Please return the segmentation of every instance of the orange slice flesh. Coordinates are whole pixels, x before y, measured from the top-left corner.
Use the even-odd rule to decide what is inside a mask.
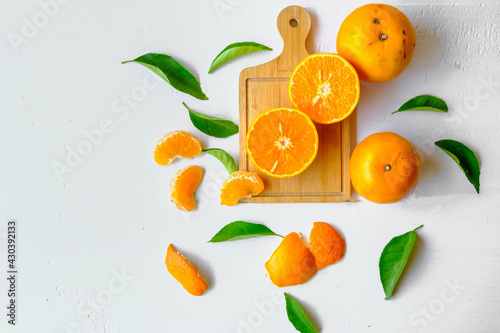
[[[315,125],[308,116],[297,110],[285,108],[275,108],[262,113],[255,118],[248,130],[246,141],[246,149],[250,160],[255,167],[262,172],[270,176],[280,178],[291,177],[301,173],[314,161],[318,150],[318,134]]]
[[[257,195],[264,190],[264,184],[262,180],[256,173],[247,171],[236,171],[230,175],[228,179],[224,182],[221,191],[221,205],[232,206],[236,205],[240,199],[251,196]]]
[[[194,196],[203,176],[203,169],[200,167],[195,165],[191,165],[177,171],[170,180],[171,196],[171,201],[174,202],[177,208],[184,211],[192,211],[196,205],[195,197]]]
[[[171,244],[168,247],[166,255],[165,262],[168,272],[183,286],[186,291],[195,296],[200,296],[206,291],[208,287],[204,280],[200,277],[195,269],[191,265],[187,260],[187,259],[178,253]]]
[[[349,116],[355,108],[359,100],[360,92],[360,85],[358,75],[354,68],[349,62],[339,55],[326,53],[319,53],[311,55],[305,59],[296,67],[291,76],[289,84],[289,95],[292,102],[295,107],[306,114],[315,122],[325,124],[331,124],[342,120]]]
[[[202,150],[200,141],[195,137],[189,133],[182,131],[174,131],[168,133],[162,138],[158,142],[154,152],[155,161],[160,165],[167,165],[177,158],[191,158],[200,154]]]
[[[316,261],[314,255],[302,241],[297,233],[293,232],[286,236],[278,247],[274,252],[269,260],[265,264],[266,269],[273,284],[279,287],[283,287],[302,284],[309,280],[317,272]]]
[[[319,270],[340,260],[344,256],[345,250],[345,241],[336,230],[335,228],[328,224],[323,222],[314,222],[310,235],[310,240],[311,250],[315,257],[317,269]]]

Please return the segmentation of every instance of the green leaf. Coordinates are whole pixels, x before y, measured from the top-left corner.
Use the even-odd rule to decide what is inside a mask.
[[[267,227],[265,225],[252,223],[243,221],[235,221],[224,226],[209,242],[219,242],[239,240],[270,235],[282,237],[281,235],[275,233]]]
[[[464,173],[469,181],[474,187],[479,195],[480,187],[480,168],[478,160],[474,152],[468,147],[462,143],[457,141],[445,139],[434,143],[445,152],[458,164],[460,168]]]
[[[203,92],[199,83],[195,77],[172,57],[164,54],[148,53],[133,60],[125,61],[121,63],[135,62],[147,67],[162,78],[173,87],[178,90],[201,100],[208,100],[208,97]]]
[[[204,149],[203,152],[205,152],[215,157],[220,160],[230,174],[234,173],[234,172],[238,171],[238,168],[236,163],[232,156],[223,150],[218,148],[211,148],[209,149]]]
[[[429,95],[421,95],[411,99],[402,105],[398,110],[393,112],[392,114],[399,112],[406,111],[420,110],[427,111],[444,112],[448,112],[448,107],[446,103],[442,99]]]
[[[416,231],[423,226],[421,225],[414,230],[393,238],[385,247],[382,252],[379,263],[379,267],[380,277],[384,290],[386,296],[385,299],[388,300],[392,297],[394,289],[406,265],[416,239]]]
[[[183,101],[183,104],[189,112],[190,119],[195,127],[202,132],[208,135],[219,138],[225,138],[238,133],[239,129],[238,125],[237,125],[231,121],[207,115],[194,111],[187,107],[187,106]]]
[[[304,312],[299,302],[297,301],[291,296],[287,293],[284,294],[286,301],[286,305],[287,315],[289,320],[295,328],[298,331],[302,333],[317,333],[316,329],[311,323]]]
[[[272,49],[264,45],[253,42],[241,42],[231,44],[221,51],[213,61],[211,65],[208,73],[211,73],[220,67],[236,59],[245,55],[266,50],[268,51],[272,51]]]

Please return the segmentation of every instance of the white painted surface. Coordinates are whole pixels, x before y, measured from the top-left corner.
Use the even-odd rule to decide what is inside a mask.
[[[8,38],[10,32],[21,35],[25,17],[30,22],[41,10],[37,0],[3,1],[0,6],[2,64],[0,68],[1,132],[0,217],[3,235],[7,219],[16,218],[19,224],[19,291],[18,326],[10,327],[2,310],[1,332],[239,332],[291,332],[282,297],[279,304],[270,306],[273,293],[287,291],[301,301],[322,332],[500,332],[500,274],[499,149],[500,5],[495,1],[424,1],[418,4],[401,1],[390,2],[404,11],[416,27],[418,44],[412,63],[398,79],[382,84],[362,84],[362,94],[357,113],[357,142],[373,132],[395,131],[416,144],[424,159],[423,177],[414,195],[398,204],[378,205],[366,202],[335,204],[242,204],[232,208],[218,206],[217,190],[225,170],[211,155],[162,167],[155,164],[151,155],[157,139],[170,130],[183,129],[197,134],[208,147],[220,147],[237,156],[237,136],[226,139],[207,138],[194,130],[181,102],[203,112],[238,120],[238,72],[276,57],[283,46],[275,25],[279,11],[291,3],[286,1],[242,0],[195,1],[123,0],[69,0],[15,52]],[[318,273],[312,280],[302,286],[278,290],[266,279],[264,264],[281,239],[265,238],[222,244],[205,243],[224,224],[240,219],[265,223],[278,233],[300,232],[308,235],[314,221],[328,221],[342,232],[348,245],[345,260]],[[127,114],[114,112],[113,105],[124,107],[121,97],[138,91],[151,74],[136,63],[121,66],[120,62],[150,52],[169,53],[195,73],[210,101],[199,101],[177,92],[162,82]],[[424,223],[409,270],[392,300],[385,301],[378,275],[378,257],[389,239]],[[307,7],[313,18],[313,30],[307,44],[311,52],[335,52],[335,35],[344,17],[364,1],[302,1],[295,3]],[[167,184],[174,171],[193,162],[208,170],[198,193],[200,210],[187,214],[179,212],[169,201]],[[199,266],[211,285],[207,293],[198,299],[187,294],[167,272],[162,261],[170,242]],[[454,162],[432,144],[443,137],[462,141],[476,151],[481,161],[481,192],[478,196]],[[53,162],[65,163],[67,152],[85,140],[84,132],[97,128],[107,118],[113,128],[81,163],[59,181],[52,168]],[[239,60],[210,75],[206,73],[213,58],[229,43],[250,40],[274,47],[274,52],[256,54]],[[451,108],[448,114],[414,112],[389,115],[408,98],[428,92],[444,98]],[[5,310],[7,285],[2,277],[0,302]],[[98,301],[120,286],[120,290],[102,307]],[[133,280],[113,284],[123,269]],[[5,239],[0,238],[2,270],[5,262]],[[225,3],[227,11],[219,15],[213,3]],[[465,289],[448,293],[449,285],[456,282]],[[256,326],[238,329],[242,322]],[[427,320],[422,312],[431,307]]]

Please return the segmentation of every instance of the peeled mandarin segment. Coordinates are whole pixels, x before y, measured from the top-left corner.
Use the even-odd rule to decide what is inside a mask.
[[[251,196],[259,195],[264,189],[264,184],[262,180],[256,173],[247,171],[237,171],[232,174],[229,177],[223,184],[221,191],[221,205],[232,206],[236,205],[240,199]]]
[[[198,274],[196,270],[192,267],[188,261],[173,248],[172,243],[168,247],[165,262],[168,272],[183,286],[186,291],[195,296],[200,296],[207,290],[208,286]]]
[[[292,232],[285,237],[279,246],[274,252],[271,257],[266,263],[265,266],[271,280],[276,286],[283,287],[302,284],[309,280],[317,272],[316,261],[314,255],[302,241],[297,233]]]
[[[262,172],[273,177],[281,178],[294,176],[304,171],[315,159],[318,149],[318,136],[316,128],[314,124],[307,115],[297,110],[285,108],[276,108],[267,111],[257,116],[249,127],[246,139],[246,149],[250,160],[254,166]]]
[[[373,202],[380,203],[392,203],[400,200],[411,194],[417,185],[422,165],[420,157],[414,146],[406,139],[395,133],[389,132],[383,132],[370,135],[357,145],[352,154],[349,165],[349,171],[353,187],[361,196]]]
[[[337,52],[351,63],[355,68],[361,80],[369,82],[384,82],[392,79],[399,75],[410,62],[414,53],[416,42],[416,35],[413,27],[406,15],[393,6],[382,4],[368,4],[358,8],[348,15],[341,25],[337,37]]]
[[[343,120],[351,114],[357,105],[360,94],[360,85],[358,75],[354,68],[349,62],[339,55],[326,53],[320,53],[311,55],[305,59],[296,67],[291,76],[289,84],[289,95],[292,102],[297,109],[305,113],[315,122],[325,124],[330,124]]]
[[[168,133],[158,141],[154,154],[155,161],[160,165],[165,165],[170,163],[177,158],[191,158],[200,154],[202,150],[200,141],[195,137],[189,133],[182,131],[175,131]]]
[[[331,225],[323,222],[314,222],[310,235],[310,240],[311,250],[316,260],[317,269],[320,270],[326,266],[331,265],[340,260],[344,256],[345,250],[345,241]]]
[[[196,205],[195,197],[194,196],[203,176],[203,170],[200,166],[192,165],[179,170],[175,173],[170,181],[171,195],[171,201],[174,202],[177,208],[184,211],[192,211]]]

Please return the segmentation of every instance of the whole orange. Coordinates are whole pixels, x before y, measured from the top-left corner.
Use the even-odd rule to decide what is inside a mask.
[[[359,143],[354,150],[349,163],[349,171],[353,187],[363,197],[373,202],[380,203],[392,203],[400,200],[412,193],[418,182],[422,164],[419,154],[411,142],[396,133],[388,132],[372,134]]]
[[[344,20],[339,30],[337,38],[337,53],[349,61],[357,71],[360,79],[369,82],[382,82],[390,80],[396,77],[407,67],[413,56],[416,43],[416,36],[413,26],[405,14],[393,6],[382,4],[367,4],[356,9]]]

